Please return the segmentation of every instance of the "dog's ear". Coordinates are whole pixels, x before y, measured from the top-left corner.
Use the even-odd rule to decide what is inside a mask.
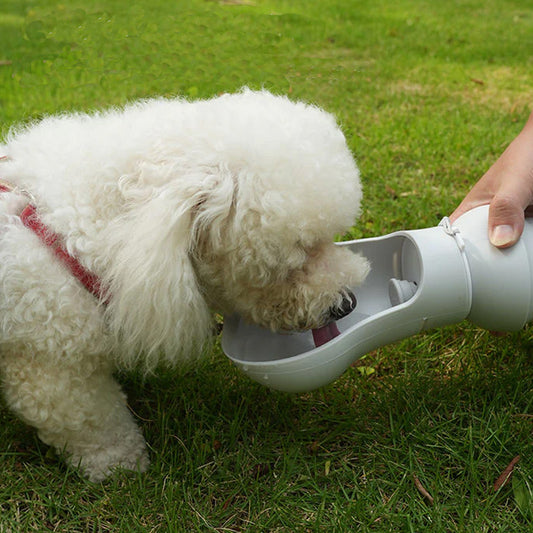
[[[117,354],[121,364],[130,367],[138,364],[148,372],[161,362],[170,364],[198,353],[211,332],[211,315],[199,287],[190,257],[194,237],[192,229],[194,214],[201,192],[177,190],[167,187],[151,193],[149,198],[133,205],[127,214],[115,223],[110,231],[109,253],[112,258],[108,274],[104,280],[108,290],[109,303],[106,312],[108,321],[117,342]]]

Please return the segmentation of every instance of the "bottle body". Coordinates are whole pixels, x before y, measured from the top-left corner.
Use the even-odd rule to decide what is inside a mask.
[[[222,347],[227,356],[252,379],[272,388],[288,392],[304,392],[327,384],[335,379],[358,358],[372,350],[427,329],[458,323],[466,319],[485,329],[504,331],[518,330],[533,318],[533,220],[527,221],[523,236],[515,246],[502,251],[490,244],[488,237],[488,206],[482,206],[466,213],[452,226],[446,218],[439,226],[424,229],[403,231],[381,237],[339,243],[368,258],[372,266],[370,273],[361,286],[353,288],[359,303],[354,311],[336,323],[341,334],[319,347],[315,347],[311,332],[296,332],[292,334],[279,334],[244,322],[237,316],[225,318]]]
[[[519,330],[533,318],[532,292],[533,288],[533,221],[526,220],[523,236],[514,246],[506,249],[498,249],[491,244],[488,238],[488,206],[484,206],[465,213],[454,223],[464,243],[464,251],[471,281],[472,301],[468,319],[475,324],[485,329],[501,331]]]

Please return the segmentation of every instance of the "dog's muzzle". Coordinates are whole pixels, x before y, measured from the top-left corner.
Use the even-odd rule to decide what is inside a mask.
[[[357,302],[355,295],[349,290],[345,290],[343,299],[339,305],[334,307],[330,309],[328,315],[329,321],[336,321],[341,319],[345,317],[349,314],[356,308]]]

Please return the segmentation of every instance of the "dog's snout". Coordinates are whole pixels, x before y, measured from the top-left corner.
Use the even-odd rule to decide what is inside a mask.
[[[330,320],[335,321],[339,320],[345,317],[353,311],[357,305],[357,301],[355,295],[351,291],[347,290],[344,293],[344,297],[342,301],[339,306],[336,306],[330,309],[329,314]]]

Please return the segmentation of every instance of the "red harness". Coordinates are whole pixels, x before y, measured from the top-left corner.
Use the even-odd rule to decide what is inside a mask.
[[[60,236],[54,232],[43,223],[38,215],[36,207],[32,204],[28,203],[21,213],[20,218],[24,226],[34,232],[44,244],[51,248],[56,257],[61,261],[89,292],[99,299],[103,299],[103,292],[100,281],[97,276],[87,270],[76,257],[70,255],[61,242]],[[14,189],[5,183],[0,183],[0,192],[10,192]]]

